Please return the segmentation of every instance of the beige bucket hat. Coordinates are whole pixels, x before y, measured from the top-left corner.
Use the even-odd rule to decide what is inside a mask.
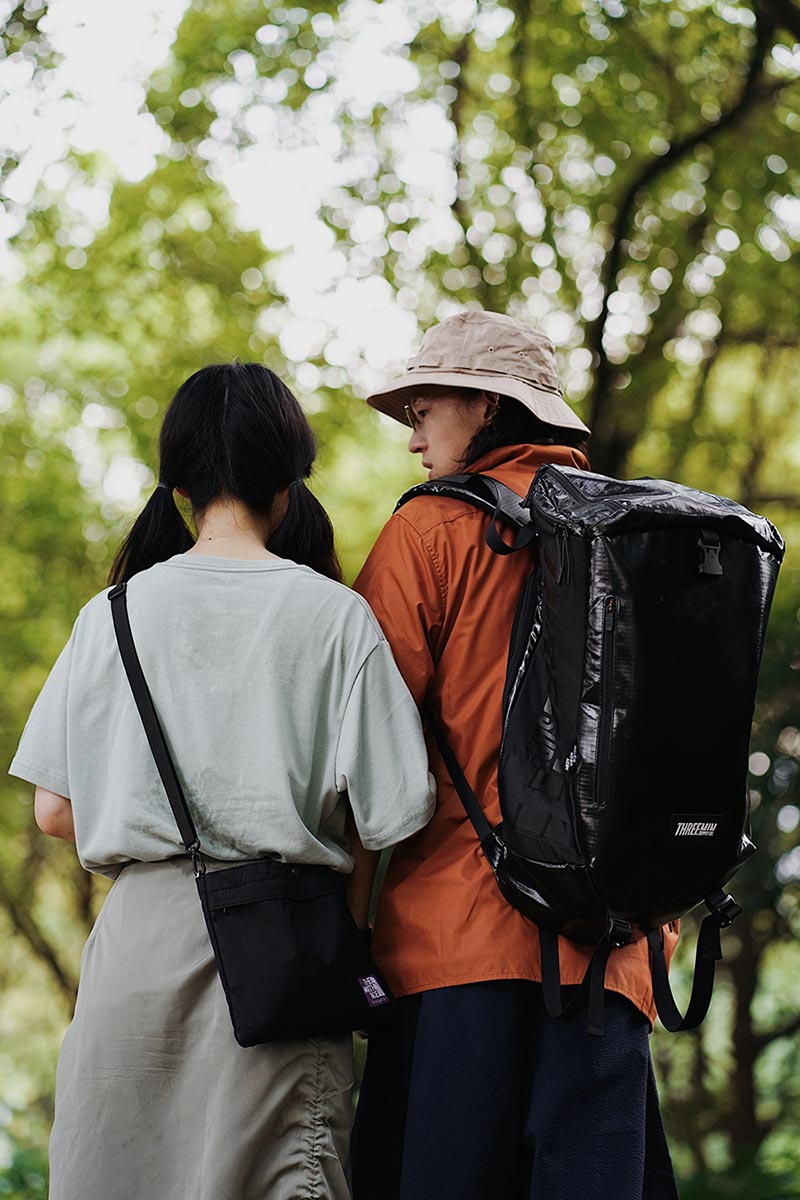
[[[492,391],[519,401],[541,421],[558,426],[591,432],[563,399],[557,372],[554,345],[546,336],[523,322],[504,315],[476,310],[468,310],[448,318],[427,331],[417,354],[410,359],[404,376],[366,399],[369,405],[405,424],[404,406],[418,386],[465,387]]]

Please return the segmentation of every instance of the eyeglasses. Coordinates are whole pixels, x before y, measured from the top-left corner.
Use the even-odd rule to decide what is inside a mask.
[[[420,419],[409,404],[404,404],[403,409],[407,423],[412,429],[416,430],[419,427]]]

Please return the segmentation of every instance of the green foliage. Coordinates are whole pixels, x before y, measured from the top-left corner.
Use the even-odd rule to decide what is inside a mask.
[[[687,1180],[681,1187],[681,1200],[793,1200],[800,1195],[800,1185],[797,1174],[776,1174],[762,1170],[756,1165],[735,1168],[723,1173],[705,1173]]]
[[[34,1200],[38,1197],[46,1197],[48,1176],[47,1157],[40,1150],[32,1149],[15,1148],[9,1166],[0,1169],[0,1196],[7,1200]]]

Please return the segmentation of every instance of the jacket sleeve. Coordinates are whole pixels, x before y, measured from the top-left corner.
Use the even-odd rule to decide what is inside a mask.
[[[437,643],[444,619],[445,601],[444,581],[432,547],[401,513],[396,513],[387,521],[353,587],[367,600],[384,632],[402,676],[418,707],[422,706],[434,675],[437,658]]]

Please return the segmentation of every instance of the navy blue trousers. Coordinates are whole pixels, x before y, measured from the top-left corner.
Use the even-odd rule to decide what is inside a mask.
[[[649,1022],[628,1000],[607,992],[605,1038],[589,1036],[585,1012],[569,1023],[547,1017],[538,984],[521,981],[495,981],[435,990],[397,1000],[397,1020],[371,1034],[352,1143],[354,1200],[677,1200],[677,1190],[660,1114],[648,1042]]]

